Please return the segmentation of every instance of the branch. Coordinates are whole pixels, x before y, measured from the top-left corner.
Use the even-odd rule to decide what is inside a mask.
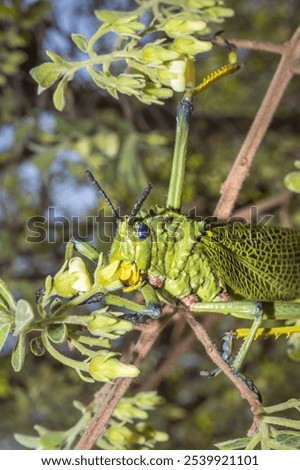
[[[300,51],[300,44],[299,40],[300,34],[300,28],[298,28],[289,42],[285,45],[285,49],[276,71],[264,99],[238,155],[226,180],[222,186],[221,197],[217,205],[214,215],[222,219],[227,219],[231,213],[243,183],[249,172],[252,163],[258,148],[261,143],[285,90],[294,74],[294,69],[295,65],[299,59]]]
[[[199,323],[191,312],[185,311],[183,314],[186,320],[194,332],[197,338],[203,345],[207,354],[211,359],[224,373],[234,384],[239,391],[242,397],[243,398],[248,401],[252,411],[255,425],[252,424],[251,429],[252,434],[257,428],[259,418],[263,411],[263,407],[258,401],[256,395],[250,391],[246,384],[234,374],[228,363],[224,361],[213,342],[208,335],[204,327]]]
[[[232,38],[225,41],[230,45],[242,49],[248,49],[261,50],[267,52],[274,53],[282,55],[286,52],[286,45],[276,44],[268,42],[254,40],[250,40],[236,39]],[[211,42],[215,45],[224,47],[224,39],[221,37],[215,37]]]
[[[264,214],[268,211],[275,208],[279,208],[283,206],[288,203],[292,196],[291,191],[287,190],[282,190],[282,191],[268,198],[259,201],[254,205],[253,203],[241,208],[233,213],[233,217],[238,217],[246,219],[249,223],[253,220],[253,215],[258,217],[259,215]],[[254,207],[257,212],[252,213]]]

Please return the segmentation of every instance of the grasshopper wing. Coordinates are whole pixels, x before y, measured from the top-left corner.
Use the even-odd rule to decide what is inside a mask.
[[[300,231],[277,227],[262,227],[235,222],[231,223],[224,223],[204,229],[198,247],[203,252],[218,275],[233,292],[245,298],[261,301],[294,300],[300,297]]]

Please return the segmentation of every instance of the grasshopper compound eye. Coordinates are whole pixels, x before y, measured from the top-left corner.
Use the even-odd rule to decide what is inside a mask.
[[[150,234],[149,227],[146,225],[142,223],[139,223],[137,226],[137,238],[140,240],[145,240]]]

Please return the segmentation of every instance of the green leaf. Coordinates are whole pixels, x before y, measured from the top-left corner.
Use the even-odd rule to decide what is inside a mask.
[[[53,326],[47,328],[47,333],[51,341],[55,343],[61,343],[65,341],[67,337],[68,333],[67,325],[63,324],[58,324],[60,325],[51,325]]]
[[[40,85],[38,85],[37,94],[39,96],[48,88],[43,87]]]
[[[40,437],[41,447],[45,450],[59,449],[63,443],[65,439],[65,432],[61,431],[49,431]]]
[[[14,435],[15,440],[24,447],[28,448],[29,449],[36,449],[40,448],[40,439],[39,437],[35,437],[28,435],[16,433]]]
[[[58,84],[53,96],[53,101],[54,105],[57,110],[61,111],[64,109],[65,105],[65,94],[68,78],[67,80],[65,76]]]
[[[57,297],[52,301],[51,301],[50,305],[50,309],[51,313],[52,314],[54,315],[56,311],[62,304],[62,300]]]
[[[282,445],[292,449],[299,449],[300,443],[300,432],[296,431],[280,431],[276,433],[276,441]]]
[[[93,69],[93,67],[89,66],[88,65],[87,70],[88,72],[91,76],[97,86],[103,89],[109,89],[116,86],[116,79],[114,76],[110,75],[111,76],[104,75],[101,71]]]
[[[15,300],[14,299],[5,283],[0,279],[0,295],[7,305],[8,308],[12,310],[15,310],[16,306]]]
[[[104,22],[112,24],[118,21],[125,23],[131,22],[131,21],[135,20],[138,16],[138,15],[131,12],[120,11],[114,10],[106,10],[103,9],[99,10],[95,10],[94,12],[96,17],[100,20]]]
[[[88,41],[87,37],[82,34],[73,34],[75,33],[71,34],[72,39],[75,44],[81,51],[86,52],[87,52],[88,46],[89,41]]]
[[[30,349],[32,353],[36,356],[40,357],[40,356],[44,355],[45,351],[45,348],[41,338],[40,336],[32,339],[30,343]]]
[[[300,173],[299,171],[296,171],[288,173],[284,179],[284,183],[288,189],[294,192],[299,193],[300,193]]]
[[[51,59],[53,63],[58,64],[65,67],[66,69],[70,66],[68,66],[68,62],[63,58],[59,55],[51,51],[48,51],[47,49],[46,54],[50,59]]]
[[[8,335],[11,329],[11,323],[4,323],[0,325],[0,351],[1,351],[6,341]]]
[[[230,450],[241,449],[246,448],[249,443],[251,439],[247,437],[243,438],[239,438],[226,441],[216,444],[215,444],[218,449],[223,450]]]
[[[12,366],[15,372],[19,372],[21,370],[24,363],[25,355],[25,335],[20,335],[18,340],[13,351],[11,360]]]
[[[33,313],[31,305],[25,300],[24,299],[20,299],[17,303],[16,311],[15,316],[15,323],[14,336],[17,336],[21,334],[21,333],[25,333],[28,328],[28,327],[33,320],[34,318],[34,313]]]
[[[46,62],[37,67],[31,68],[30,74],[35,81],[44,88],[48,88],[52,85],[61,77],[62,73],[62,69],[58,64],[51,62]]]

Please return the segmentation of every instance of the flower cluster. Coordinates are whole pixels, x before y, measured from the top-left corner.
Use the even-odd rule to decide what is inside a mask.
[[[143,2],[134,10],[127,13],[113,10],[96,10],[95,14],[101,24],[97,31],[89,38],[82,34],[72,34],[72,39],[78,49],[86,54],[87,58],[81,61],[68,61],[52,52],[47,52],[52,62],[47,62],[33,69],[30,74],[38,83],[40,92],[58,82],[53,98],[55,107],[60,110],[65,106],[65,91],[68,83],[79,69],[86,68],[95,84],[117,98],[119,93],[132,95],[147,104],[155,103],[162,104],[163,100],[170,98],[174,92],[181,92],[194,85],[193,63],[197,55],[208,51],[213,47],[208,35],[210,32],[209,23],[222,23],[224,19],[233,15],[233,10],[223,6],[223,0],[183,0],[166,3],[159,0],[148,2]],[[117,36],[116,48],[111,53],[99,54],[98,52],[103,36],[112,32]],[[113,73],[112,64],[118,64],[119,74]],[[149,24],[145,22],[145,17],[153,17]],[[119,63],[124,63],[126,67],[120,70]]]
[[[138,288],[141,284],[141,273],[135,264],[118,260],[107,265],[103,261],[103,255],[99,253],[90,245],[72,240],[67,244],[65,260],[61,268],[54,276],[47,276],[44,288],[37,294],[37,311],[40,318],[37,318],[32,308],[28,302],[22,299],[16,302],[5,284],[0,279],[0,351],[4,344],[11,330],[18,339],[12,355],[12,363],[14,370],[20,371],[23,365],[25,357],[25,338],[29,332],[39,332],[30,340],[30,351],[37,356],[41,356],[47,351],[52,357],[75,370],[84,381],[91,382],[96,381],[109,382],[119,377],[136,377],[140,372],[134,365],[126,364],[119,360],[119,353],[111,350],[111,345],[110,341],[118,338],[133,328],[133,323],[123,318],[123,312],[110,311],[110,307],[97,308],[88,314],[82,315],[79,307],[87,302],[94,296],[96,300],[104,300],[110,292],[121,289],[127,292]],[[82,360],[74,359],[56,347],[63,343],[68,344],[72,350],[76,350],[83,356]],[[92,276],[89,271],[86,262],[82,257],[74,256],[74,246],[85,259],[97,263]],[[127,307],[120,296],[115,296],[115,304],[122,308]]]

